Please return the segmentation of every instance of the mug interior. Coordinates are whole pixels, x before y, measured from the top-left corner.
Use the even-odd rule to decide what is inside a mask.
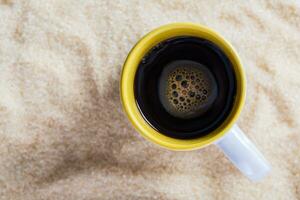
[[[239,59],[236,52],[230,44],[218,34],[206,27],[200,25],[189,23],[176,23],[163,26],[152,31],[142,38],[134,47],[129,54],[124,65],[121,78],[121,98],[124,109],[130,121],[142,136],[157,144],[172,150],[190,150],[200,148],[213,142],[224,135],[232,126],[237,119],[242,109],[245,99],[245,83],[245,77],[240,60]],[[159,43],[170,38],[184,36],[190,36],[202,38],[210,41],[218,46],[225,54],[231,62],[236,76],[236,95],[233,107],[227,118],[223,122],[220,126],[208,134],[202,137],[187,140],[177,139],[164,135],[155,130],[144,118],[140,112],[137,105],[134,93],[134,81],[136,72],[140,63],[140,62],[147,52]]]

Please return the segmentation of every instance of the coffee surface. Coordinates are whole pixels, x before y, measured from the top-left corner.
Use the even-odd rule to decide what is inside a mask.
[[[159,132],[172,138],[187,139],[199,138],[209,133],[220,126],[230,113],[233,106],[236,91],[234,70],[230,61],[222,50],[212,42],[202,38],[186,36],[181,36],[168,39],[157,44],[142,58],[137,70],[135,77],[135,97],[138,108],[143,117],[149,125]]]
[[[217,85],[215,79],[207,67],[199,63],[193,61],[187,60],[178,60],[170,63],[165,66],[160,77],[159,84],[159,97],[162,104],[166,111],[172,115],[172,116],[187,119],[199,116],[199,115],[203,114],[210,108],[217,96]]]

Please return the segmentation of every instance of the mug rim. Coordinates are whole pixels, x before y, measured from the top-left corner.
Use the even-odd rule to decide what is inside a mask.
[[[188,150],[199,149],[216,141],[228,132],[237,120],[241,112],[245,102],[246,90],[246,79],[242,64],[237,53],[230,43],[219,34],[207,27],[199,24],[184,22],[182,23],[175,23],[164,25],[153,30],[139,40],[129,53],[122,69],[120,85],[120,96],[124,111],[132,124],[143,137],[165,148],[173,150]],[[233,107],[230,113],[220,126],[205,136],[193,139],[178,139],[170,137],[160,133],[151,126],[143,116],[138,107],[134,93],[134,83],[135,75],[141,60],[149,50],[159,43],[170,38],[177,37],[179,36],[194,36],[209,40],[218,46],[222,50],[232,63],[234,71],[236,77],[237,89]]]

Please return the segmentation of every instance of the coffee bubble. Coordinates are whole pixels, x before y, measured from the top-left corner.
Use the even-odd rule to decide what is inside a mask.
[[[170,63],[165,66],[160,77],[159,84],[159,98],[163,106],[168,113],[175,117],[187,119],[197,117],[205,113],[211,106],[214,102],[217,97],[217,84],[215,78],[207,67],[199,63],[193,61],[187,60],[178,60]]]

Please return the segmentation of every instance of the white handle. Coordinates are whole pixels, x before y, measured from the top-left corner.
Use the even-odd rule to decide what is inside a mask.
[[[222,138],[215,143],[224,153],[240,171],[253,181],[258,181],[268,174],[271,169],[269,164],[262,155],[257,149],[251,141],[246,137],[242,131],[238,126],[234,125],[232,129]]]

